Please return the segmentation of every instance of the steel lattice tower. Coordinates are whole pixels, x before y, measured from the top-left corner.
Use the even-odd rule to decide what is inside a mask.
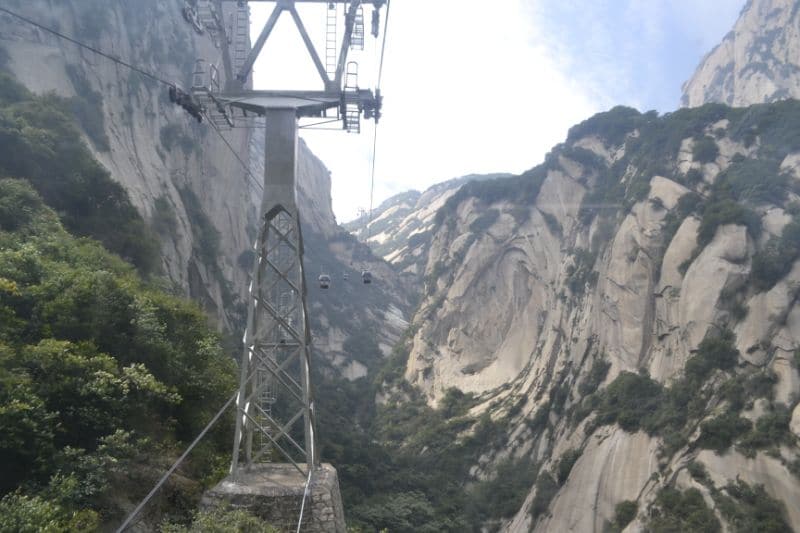
[[[214,124],[235,127],[237,120],[249,121],[254,116],[265,117],[265,174],[259,233],[255,247],[257,257],[248,296],[248,319],[242,358],[231,471],[233,477],[257,463],[284,459],[306,475],[320,463],[315,443],[314,406],[311,383],[310,333],[307,314],[301,226],[295,191],[297,170],[298,122],[301,117],[327,118],[332,111],[348,132],[359,132],[361,116],[379,119],[381,94],[358,88],[357,64],[346,61],[350,48],[363,48],[364,34],[363,4],[368,3],[360,0],[249,0],[274,3],[274,9],[246,58],[240,53],[243,48],[249,49],[249,38],[243,30],[221,40],[226,89],[220,92],[219,68],[199,61],[192,93]],[[261,91],[246,89],[253,66],[283,11],[291,16],[322,81],[323,89],[318,91]],[[324,5],[327,9],[325,64],[321,59],[308,34],[296,6],[302,3]],[[337,5],[344,5],[344,28],[337,58],[335,54]],[[247,11],[247,1],[237,0],[237,29],[242,27],[239,17]],[[369,0],[377,13],[387,0]],[[225,13],[223,2],[216,0],[218,13]],[[230,58],[229,44],[233,45],[237,57]]]
[[[268,122],[266,145],[268,164],[262,212],[262,224],[256,246],[257,259],[249,292],[248,322],[244,340],[232,467],[233,474],[239,466],[242,446],[246,465],[274,458],[270,453],[277,452],[301,470],[315,466],[319,462],[314,439],[314,413],[310,382],[310,337],[306,309],[306,288],[303,267],[303,247],[299,213],[295,201],[293,180],[277,183],[281,176],[294,176],[288,171],[296,168],[297,119],[293,110],[270,110],[266,112]]]

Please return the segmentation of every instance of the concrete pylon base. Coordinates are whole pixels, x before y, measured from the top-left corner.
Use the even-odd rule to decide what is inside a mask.
[[[257,464],[248,472],[240,472],[235,482],[230,475],[203,495],[201,506],[205,508],[227,505],[235,508],[244,509],[269,523],[282,532],[296,532],[306,480],[293,465],[279,463]],[[314,470],[308,496],[305,503],[301,531],[305,533],[346,533],[346,528],[337,472],[331,464],[323,464]]]

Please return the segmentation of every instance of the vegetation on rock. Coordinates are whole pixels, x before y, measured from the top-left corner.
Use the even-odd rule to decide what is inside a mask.
[[[107,172],[92,156],[74,125],[68,103],[54,95],[34,96],[6,74],[0,72],[0,176],[26,178],[47,204],[56,212],[67,230],[78,236],[86,236],[98,240],[108,249],[133,263],[144,275],[158,271],[160,262],[158,241],[135,209],[122,186],[112,180]]]
[[[682,492],[672,487],[666,487],[659,492],[651,512],[652,517],[648,522],[646,530],[655,533],[664,533],[682,531],[701,531],[711,533],[722,531],[721,525],[714,513],[708,506],[699,490],[692,488]]]
[[[196,306],[166,295],[141,280],[133,268],[89,239],[78,239],[67,233],[56,215],[26,180],[0,180],[0,373],[0,457],[2,505],[18,511],[1,514],[24,530],[25,520],[52,520],[70,530],[73,521],[90,524],[119,519],[119,501],[109,488],[114,485],[136,498],[162,467],[157,457],[170,455],[194,437],[235,389],[234,364],[221,350],[218,336],[208,328],[205,316]],[[218,463],[213,457],[229,447],[230,418],[200,448],[182,473],[201,479],[215,474]]]

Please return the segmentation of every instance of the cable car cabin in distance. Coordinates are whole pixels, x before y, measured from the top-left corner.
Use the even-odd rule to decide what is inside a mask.
[[[370,271],[368,270],[364,270],[361,275],[363,283],[366,284],[371,284],[372,282],[372,275]]]
[[[318,279],[320,287],[320,288],[324,289],[328,289],[330,286],[331,279],[329,275],[325,274],[321,274]]]

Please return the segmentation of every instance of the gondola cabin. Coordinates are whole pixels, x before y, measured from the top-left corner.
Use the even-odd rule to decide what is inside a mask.
[[[325,274],[321,274],[318,279],[320,288],[323,289],[328,289],[330,286],[331,279],[329,275]]]
[[[345,272],[344,274],[343,272],[343,279],[344,281],[348,281],[349,279],[349,273]]]
[[[371,284],[372,280],[372,275],[370,271],[366,270],[364,270],[361,275],[363,283],[366,284]]]

